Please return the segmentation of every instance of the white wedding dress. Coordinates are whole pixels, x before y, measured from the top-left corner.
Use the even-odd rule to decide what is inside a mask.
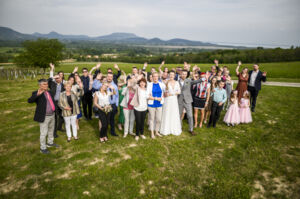
[[[163,105],[162,116],[160,132],[163,135],[167,135],[171,134],[176,135],[180,135],[182,131],[181,123],[180,118],[178,102],[177,95],[175,95],[175,93],[179,93],[181,92],[179,82],[175,81],[174,89],[170,83],[168,86],[168,90],[167,92],[173,96],[170,96],[166,97]]]

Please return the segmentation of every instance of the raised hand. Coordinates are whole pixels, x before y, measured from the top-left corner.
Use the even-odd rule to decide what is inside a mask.
[[[51,70],[54,70],[54,66],[55,67],[53,63],[48,64],[50,65]]]
[[[117,70],[120,70],[117,64],[114,64],[114,68]]]
[[[240,61],[238,61],[238,66],[241,66],[242,64],[242,62]]]
[[[99,69],[101,67],[101,63],[100,62],[96,65],[96,69]]]
[[[162,61],[161,65],[164,65],[165,63],[165,61]]]
[[[219,62],[216,58],[214,61],[214,62],[217,67],[219,63]]]
[[[263,72],[263,74],[261,75],[266,76],[267,74],[267,72]]]
[[[39,89],[38,88],[37,96],[41,95],[44,91],[45,90]]]
[[[146,61],[144,64],[144,68],[145,68],[149,65],[148,64]]]
[[[197,70],[198,68],[198,66],[196,65],[193,66],[193,71]]]
[[[73,73],[77,72],[78,70],[78,66],[76,66],[73,71]]]

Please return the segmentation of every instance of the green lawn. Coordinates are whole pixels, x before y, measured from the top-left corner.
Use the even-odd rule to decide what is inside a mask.
[[[267,71],[268,82],[269,81],[292,82],[300,82],[300,62],[284,62],[280,63],[260,63],[260,70]],[[71,63],[64,63],[60,64],[60,66],[56,68],[56,71],[72,72],[75,66],[79,66],[79,73],[83,67],[87,67],[89,69],[96,65],[96,62],[73,62]],[[131,67],[134,66],[141,68],[143,67],[143,64],[126,63],[118,63],[119,67],[127,73],[131,71]],[[224,65],[228,66],[234,79],[238,79],[234,76],[235,72],[236,64],[220,64],[220,66],[224,66]],[[201,69],[203,71],[209,70],[213,63],[209,63],[207,64],[197,64]],[[107,67],[113,67],[114,63],[110,62],[103,62],[101,68],[106,72]],[[176,64],[165,64],[168,68],[172,68],[178,66],[183,66]],[[158,68],[159,64],[149,64],[147,71],[150,71],[150,67],[154,67]],[[252,71],[252,64],[245,64],[240,68],[247,67]],[[14,67],[14,65],[0,64],[0,66],[7,67]],[[194,64],[190,64],[193,66]]]
[[[121,138],[123,137],[111,138],[109,142],[104,144],[99,143],[98,139],[97,120],[89,121],[81,121],[78,141],[67,143],[65,134],[61,132],[55,142],[62,146],[58,149],[51,149],[51,155],[44,155],[39,153],[39,124],[33,121],[34,105],[26,103],[28,98],[37,87],[37,80],[15,81],[8,81],[0,80],[0,109],[1,113],[0,136],[0,198],[131,198],[269,198],[299,198],[300,176],[300,119],[300,88],[294,88],[264,86],[259,94],[256,112],[253,116],[254,122],[251,124],[228,127],[220,121],[215,129],[196,129],[197,136],[192,137],[185,131],[180,137],[169,136],[153,140],[149,139],[149,132],[145,131],[148,139],[136,142],[133,137]],[[185,121],[184,130],[188,129]]]
[[[263,71],[267,71],[268,74],[267,74],[269,78],[281,78],[300,79],[300,62],[285,62],[281,63],[261,63],[259,68]],[[85,62],[79,62],[75,63],[66,63],[60,64],[62,65],[56,69],[65,71],[72,72],[74,66],[79,66],[80,69],[84,67],[88,67],[89,68],[95,65],[97,63]],[[142,68],[143,64],[123,63],[119,63],[120,68],[125,71],[130,71],[131,66],[137,66],[141,68]],[[197,64],[201,69],[203,71],[209,70],[210,68],[213,64],[207,63],[209,64]],[[220,64],[220,66],[224,66],[224,65],[228,66],[232,74],[235,74],[236,64]],[[113,67],[113,63],[103,63],[103,68],[112,67]],[[173,64],[166,64],[167,67],[170,68],[178,66],[182,66],[183,65]],[[252,70],[252,68],[253,64],[245,64],[240,68],[247,67]],[[147,67],[149,71],[152,66],[158,68],[159,64],[151,64]],[[191,64],[192,66],[195,64]]]

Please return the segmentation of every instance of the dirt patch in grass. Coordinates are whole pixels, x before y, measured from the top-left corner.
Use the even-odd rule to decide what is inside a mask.
[[[254,187],[256,191],[253,195],[252,193],[251,199],[263,199],[266,197],[262,196],[265,194],[265,190],[263,186],[260,181],[256,181],[258,180],[254,181],[254,183],[253,187]]]
[[[29,175],[25,177],[27,178],[21,179],[16,179],[13,177],[7,177],[6,179],[7,181],[1,184],[0,185],[0,193],[2,194],[6,194],[14,191],[15,192],[22,190],[26,188],[25,185],[28,181],[32,179],[37,178],[37,176],[35,175]]]
[[[95,158],[92,162],[91,162],[86,165],[94,165],[100,162],[104,162],[104,159]]]
[[[65,171],[65,173],[61,175],[56,176],[57,179],[70,179],[71,178],[71,174],[76,172],[76,170],[70,170],[72,169]]]
[[[12,110],[8,110],[3,112],[4,114],[8,114],[14,112]]]
[[[265,171],[260,174],[263,178],[262,182],[258,180],[254,181],[254,183],[253,187],[254,187],[256,191],[252,194],[251,199],[262,198],[266,198],[265,194],[267,190],[269,192],[270,192],[275,195],[283,195],[289,198],[293,195],[292,194],[293,190],[298,187],[299,190],[299,185],[297,182],[293,184],[287,181],[285,176],[274,177],[273,178],[271,173],[266,171]]]

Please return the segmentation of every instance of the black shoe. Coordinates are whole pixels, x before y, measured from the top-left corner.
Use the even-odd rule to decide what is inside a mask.
[[[215,124],[213,127],[214,128],[216,128]]]
[[[60,137],[56,134],[54,134],[54,138],[57,138]]]
[[[119,135],[115,133],[111,133],[112,136],[117,136]]]
[[[208,125],[207,124],[207,128],[210,128],[212,126]]]
[[[88,118],[88,120],[92,120],[92,118]]]
[[[40,152],[44,154],[49,154],[51,152],[47,149],[43,149],[45,150],[40,149]]]
[[[253,108],[250,109],[252,110],[250,111],[255,112],[255,109]]]
[[[85,120],[88,120],[88,118],[84,117]]]
[[[47,144],[47,147],[52,147],[59,148],[60,146],[54,143],[52,144]]]

